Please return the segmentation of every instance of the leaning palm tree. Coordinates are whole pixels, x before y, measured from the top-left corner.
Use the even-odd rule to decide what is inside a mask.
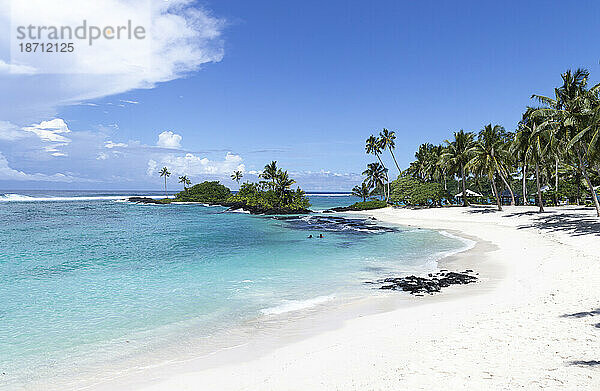
[[[461,178],[462,182],[463,206],[469,206],[466,194],[466,166],[470,159],[471,155],[471,149],[474,141],[474,134],[470,132],[465,132],[462,129],[458,132],[454,132],[454,140],[451,142],[447,140],[445,142],[447,146],[445,151],[441,157],[443,164],[449,174],[458,174]]]
[[[564,145],[563,151],[574,156],[578,169],[583,176],[591,195],[598,217],[600,217],[600,204],[589,174],[593,164],[595,153],[600,146],[600,83],[587,90],[587,84],[589,73],[586,69],[579,69],[574,72],[568,71],[561,75],[564,84],[555,90],[555,99],[539,95],[531,95],[546,107],[534,111],[533,115],[541,118],[547,122],[553,135]]]
[[[277,161],[272,161],[272,162],[266,165],[265,166],[262,173],[259,176],[263,178],[268,181],[270,180],[270,186],[273,190],[274,189],[278,171],[277,165]]]
[[[371,196],[372,192],[371,187],[367,185],[367,183],[363,181],[360,186],[354,186],[352,189],[352,195],[363,199],[363,202],[365,202],[367,198]]]
[[[396,159],[393,151],[395,148],[395,141],[396,137],[394,131],[390,131],[385,128],[379,134],[380,145],[383,150],[388,149],[397,168],[400,174],[401,170]]]
[[[538,204],[540,213],[544,212],[540,180],[540,166],[544,165],[545,161],[548,156],[549,141],[552,133],[552,126],[548,121],[544,121],[542,117],[535,115],[537,109],[528,108],[519,124],[519,129],[516,138],[522,145],[524,152],[524,156],[526,164],[531,164],[535,169],[535,174],[537,193]]]
[[[242,171],[238,170],[234,171],[230,176],[232,180],[237,182],[239,185],[239,181],[242,179],[243,175]]]
[[[367,165],[367,169],[361,173],[366,176],[366,184],[369,188],[380,189],[384,188],[384,182],[387,178],[387,170],[384,166],[379,163],[371,163]],[[382,201],[383,199],[383,193],[382,195]],[[382,192],[385,194],[385,191]]]
[[[187,191],[187,186],[191,184],[191,182],[188,177],[184,175],[179,177],[179,183],[183,183],[184,189],[184,191]]]
[[[165,183],[165,194],[168,199],[167,186],[167,178],[172,174],[168,171],[167,167],[163,167],[160,171],[159,173],[161,177],[164,177]]]
[[[366,153],[375,155],[379,161],[379,162],[385,171],[385,181],[387,183],[386,201],[389,197],[389,179],[387,175],[387,170],[384,165],[380,155],[382,151],[382,143],[380,139],[372,135],[366,140],[365,149]]]

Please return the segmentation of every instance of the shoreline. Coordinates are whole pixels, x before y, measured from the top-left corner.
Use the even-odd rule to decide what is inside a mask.
[[[167,382],[175,376],[183,376],[193,372],[216,370],[225,366],[235,364],[239,365],[261,359],[283,347],[289,346],[323,334],[342,329],[346,323],[358,319],[438,302],[444,302],[483,293],[489,290],[490,281],[487,275],[479,275],[480,281],[467,287],[452,286],[444,289],[441,293],[417,298],[407,292],[388,292],[377,289],[373,295],[351,297],[340,301],[338,298],[308,307],[283,313],[266,314],[245,323],[242,327],[252,339],[245,343],[236,343],[232,346],[222,346],[215,351],[167,363],[152,365],[152,381],[147,381],[148,373],[144,370],[127,373],[120,377],[80,389],[91,390],[138,389],[153,389],[162,382]],[[476,237],[453,230],[435,230],[464,242],[465,246],[448,254],[440,253],[435,262],[437,271],[446,268],[459,271],[468,268],[476,268],[480,273],[478,261],[494,247]],[[370,211],[363,212],[342,212],[347,216],[368,215]],[[406,227],[411,225],[392,223],[388,225]],[[470,261],[463,262],[466,256]]]
[[[558,227],[551,222],[554,214],[575,214],[580,224],[591,216],[591,210],[578,208],[556,208],[543,215],[531,213],[532,208],[511,207],[500,213],[479,213],[476,209],[396,210],[390,208],[366,213],[380,220],[438,230],[452,230],[480,238],[488,252],[481,258],[473,248],[470,261],[464,254],[449,257],[443,264],[481,260],[475,271],[503,277],[466,287],[449,287],[443,294],[405,301],[420,305],[409,305],[390,311],[359,316],[345,321],[338,327],[280,346],[254,359],[229,362],[201,371],[191,368],[135,384],[111,384],[111,389],[169,390],[216,389],[228,390],[249,389],[342,389],[347,390],[404,388],[413,389],[434,389],[442,383],[449,389],[514,389],[570,389],[593,390],[600,388],[600,371],[593,365],[600,338],[586,312],[599,307],[595,292],[600,283],[597,230],[583,235],[574,224]]]

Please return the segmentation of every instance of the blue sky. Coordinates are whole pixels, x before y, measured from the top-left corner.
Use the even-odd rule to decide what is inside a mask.
[[[161,186],[155,168],[167,164],[180,173],[191,170],[194,181],[216,178],[234,188],[226,173],[241,166],[249,180],[269,160],[277,160],[307,190],[347,190],[361,181],[359,174],[372,159],[364,154],[364,139],[384,127],[397,132],[397,157],[401,166],[407,166],[420,142],[440,143],[457,129],[478,130],[489,121],[513,130],[532,93],[551,94],[566,68],[587,67],[594,82],[600,72],[595,42],[599,28],[600,4],[585,1],[569,8],[556,2],[406,1],[304,1],[298,2],[225,0],[196,2],[177,0],[179,7],[160,9],[157,16],[178,15],[183,27],[196,29],[196,38],[182,39],[173,31],[179,49],[152,59],[162,73],[146,75],[95,76],[0,73],[3,91],[0,106],[0,189],[40,188],[149,189]],[[3,27],[0,70],[10,68],[9,27]],[[67,143],[41,137],[43,130],[69,138]],[[202,11],[200,16],[188,13],[194,9]]]

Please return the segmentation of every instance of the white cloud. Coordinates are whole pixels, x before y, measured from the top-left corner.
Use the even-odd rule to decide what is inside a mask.
[[[199,7],[195,0],[105,0],[101,2],[81,1],[70,1],[68,7],[56,6],[56,1],[40,0],[0,2],[0,26],[37,24],[46,25],[49,19],[55,25],[75,26],[85,19],[91,24],[103,26],[127,24],[128,19],[146,25],[147,35],[145,40],[137,42],[95,41],[90,51],[86,42],[77,42],[77,49],[68,56],[31,56],[23,58],[21,63],[0,61],[0,77],[3,88],[3,95],[0,99],[0,118],[15,122],[30,118],[53,115],[57,106],[76,103],[141,88],[152,88],[158,83],[176,79],[198,69],[202,64],[221,61],[224,54],[221,33],[225,25],[223,20],[214,17],[207,11]],[[48,61],[59,61],[50,68],[57,72],[28,75],[48,65]],[[7,46],[7,36],[0,37]],[[133,104],[134,100],[124,103]],[[24,8],[15,12],[15,8]],[[11,16],[11,7],[15,14]]]
[[[33,67],[25,65],[13,64],[8,63],[0,59],[0,74],[6,73],[15,74],[20,74],[24,75],[29,74],[35,74],[37,70]]]
[[[16,170],[10,167],[8,161],[1,152],[0,154],[0,180],[37,181],[66,182],[83,181],[82,179],[60,173],[49,175],[38,173],[31,174]]]
[[[190,152],[182,156],[170,155],[166,155],[160,158],[159,161],[152,159],[148,161],[147,175],[152,176],[156,174],[157,168],[165,166],[174,174],[179,175],[199,176],[200,175],[228,175],[237,169],[245,173],[245,165],[241,156],[228,153],[222,161],[212,161],[205,157],[196,156]]]
[[[46,121],[23,128],[24,131],[35,133],[42,141],[52,142],[69,143],[71,140],[68,138],[63,136],[62,134],[71,133],[67,125],[63,119],[57,118],[52,120]]]
[[[128,100],[120,100],[121,102],[129,104],[139,104],[139,102],[138,101]]]
[[[28,133],[25,133],[22,129],[15,125],[7,121],[0,121],[0,140],[10,141],[14,141],[28,136]]]
[[[165,148],[180,148],[181,144],[182,136],[176,134],[171,131],[164,131],[158,135],[157,146]]]
[[[104,152],[100,152],[100,154],[99,152],[96,158],[96,160],[105,160],[109,158],[109,156],[108,154]]]
[[[124,148],[128,146],[128,144],[124,143],[116,143],[110,140],[108,140],[107,142],[106,140],[104,147],[109,149],[116,148]]]

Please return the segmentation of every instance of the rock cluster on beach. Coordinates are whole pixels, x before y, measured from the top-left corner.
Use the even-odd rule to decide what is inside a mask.
[[[467,270],[463,272],[450,272],[446,270],[441,270],[440,272],[428,274],[428,277],[418,277],[413,275],[405,277],[387,278],[376,282],[383,284],[379,289],[390,290],[399,290],[409,292],[414,295],[433,294],[441,291],[441,289],[452,285],[462,285],[476,282],[478,278],[474,275],[472,270]]]

